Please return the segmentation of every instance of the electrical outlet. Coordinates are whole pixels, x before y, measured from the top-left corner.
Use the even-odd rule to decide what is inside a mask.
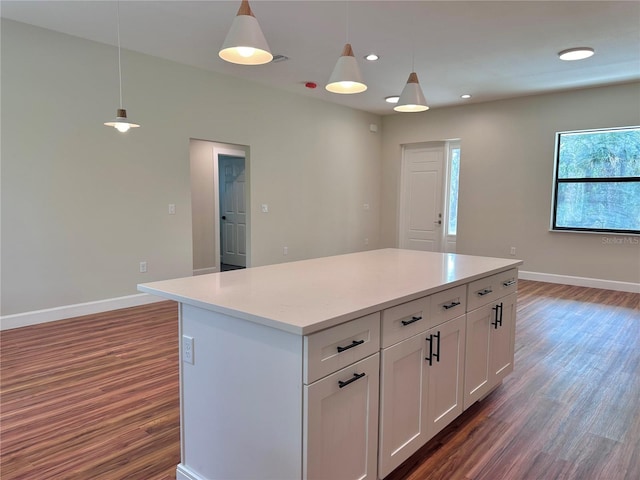
[[[516,254],[516,247],[511,247],[510,250],[510,254],[511,256],[515,256]]]
[[[366,238],[364,240],[364,245],[368,245],[369,244],[369,240],[370,239]]]
[[[147,262],[145,261],[143,261],[139,263],[139,272],[142,273],[146,273],[147,271]]]
[[[186,335],[183,335],[182,340],[182,358],[184,363],[194,364],[194,339]]]
[[[289,247],[285,246],[283,248],[283,255],[288,255],[288,248]]]

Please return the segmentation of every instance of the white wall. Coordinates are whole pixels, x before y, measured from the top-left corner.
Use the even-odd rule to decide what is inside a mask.
[[[369,124],[382,122],[380,117],[128,51],[122,54],[124,104],[130,118],[143,126],[124,135],[101,124],[113,117],[118,106],[117,56],[115,48],[2,19],[1,271],[1,315],[7,315],[134,294],[138,283],[192,274],[193,263],[189,154],[189,138],[250,146],[251,158],[252,266],[341,253],[364,249],[364,238],[369,238],[368,248],[378,248],[381,135],[369,132]],[[148,261],[148,274],[138,273],[138,263]],[[176,204],[176,215],[167,215],[170,202]],[[261,203],[269,203],[269,214],[260,213]],[[289,246],[289,256],[281,255],[284,246]],[[364,202],[371,205],[369,212],[362,209]]]
[[[381,221],[382,246],[397,246],[398,202],[402,144],[461,138],[461,159],[457,253],[503,257],[509,257],[511,245],[516,247],[517,257],[525,260],[521,270],[540,273],[638,283],[640,279],[640,246],[637,237],[589,234],[549,232],[553,175],[555,132],[560,131],[640,124],[640,83],[536,96],[443,109],[434,109],[423,113],[386,116],[383,120],[383,179]]]

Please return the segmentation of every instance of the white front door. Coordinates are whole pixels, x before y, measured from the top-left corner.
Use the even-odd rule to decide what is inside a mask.
[[[245,183],[245,158],[219,155],[218,160],[219,169],[221,230],[221,262],[230,265],[246,267],[246,206]]]
[[[443,233],[442,192],[444,149],[444,144],[434,145],[424,145],[404,146],[403,156],[400,207],[400,223],[399,242],[400,248],[429,251],[441,251],[441,246]]]

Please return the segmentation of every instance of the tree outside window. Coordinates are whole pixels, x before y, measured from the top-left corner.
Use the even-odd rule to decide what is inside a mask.
[[[640,126],[614,129],[568,132],[557,133],[555,172],[554,205],[552,223],[552,230],[561,230],[640,234]]]

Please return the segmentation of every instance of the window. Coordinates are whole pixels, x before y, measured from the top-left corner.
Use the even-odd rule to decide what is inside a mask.
[[[556,146],[554,196],[552,218],[552,229],[560,231],[575,231],[640,234],[640,127],[621,128],[557,133]]]
[[[460,165],[460,143],[449,143],[449,156],[450,160],[449,171],[449,187],[447,217],[447,234],[453,236],[457,235],[457,222],[458,200],[459,171]]]

